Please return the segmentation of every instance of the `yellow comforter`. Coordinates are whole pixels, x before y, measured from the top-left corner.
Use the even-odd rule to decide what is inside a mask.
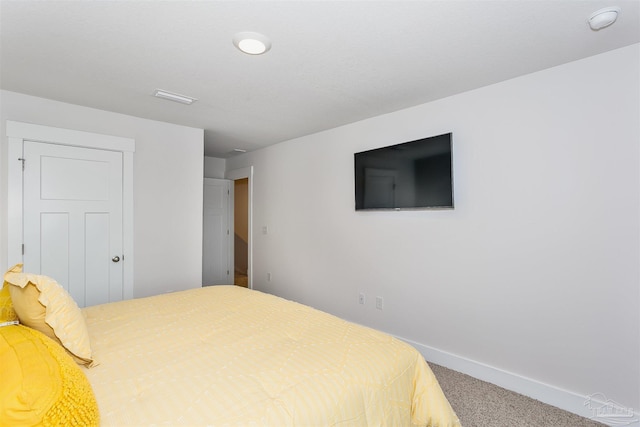
[[[263,293],[233,286],[216,286],[205,288],[84,308],[95,358],[100,365],[85,371],[95,391],[103,426],[185,425],[190,426],[411,426],[459,426],[459,422],[424,359],[414,348],[386,334],[348,322],[306,306]]]

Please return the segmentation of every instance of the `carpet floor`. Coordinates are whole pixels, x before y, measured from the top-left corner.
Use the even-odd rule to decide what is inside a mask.
[[[533,399],[480,380],[459,372],[451,370],[435,364],[429,363],[441,386],[443,391],[460,420],[463,427],[602,427],[604,424],[587,419]]]

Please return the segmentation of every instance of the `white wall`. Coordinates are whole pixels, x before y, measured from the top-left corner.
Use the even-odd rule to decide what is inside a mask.
[[[225,159],[206,156],[204,159],[204,178],[212,178],[225,179],[225,173],[226,161]]]
[[[0,211],[0,270],[5,271],[7,267],[6,212],[7,188],[7,140],[4,128],[6,120],[11,120],[132,138],[137,142],[134,162],[134,297],[141,297],[176,290],[201,287],[202,245],[203,140],[203,130],[138,118],[44,99],[7,91],[0,91],[0,169],[0,197],[3,202]]]
[[[639,234],[639,157],[640,127],[639,46],[636,45],[401,111],[293,140],[227,160],[227,170],[254,165],[254,288],[299,301],[413,341],[428,348],[506,372],[520,380],[544,383],[540,393],[556,388],[582,398],[597,392],[636,410],[640,407],[639,378],[640,343]],[[354,212],[353,152],[448,132],[454,132],[455,211]],[[375,309],[375,296],[384,297],[384,310]],[[358,306],[358,292],[366,293],[367,304]],[[269,234],[262,234],[262,226],[268,226]]]

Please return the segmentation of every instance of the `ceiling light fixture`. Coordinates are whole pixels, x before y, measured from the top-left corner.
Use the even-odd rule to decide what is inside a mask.
[[[241,51],[250,55],[258,55],[263,54],[270,50],[271,46],[270,40],[265,36],[259,33],[253,32],[241,32],[234,35],[233,39],[233,44]]]
[[[589,17],[588,22],[593,31],[597,31],[601,29],[609,26],[613,24],[617,19],[620,12],[620,7],[608,7],[599,10],[595,12]]]
[[[190,105],[198,99],[191,97],[174,93],[159,89],[155,89],[154,96],[160,98],[177,102],[188,105]]]

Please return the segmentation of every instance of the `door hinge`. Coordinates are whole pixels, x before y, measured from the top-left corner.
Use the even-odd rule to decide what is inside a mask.
[[[25,246],[24,244],[20,245],[22,246],[21,251],[22,251],[22,255],[26,254],[25,253]]]
[[[229,270],[227,270],[227,275],[229,275]]]
[[[230,233],[229,229],[227,229],[227,235],[231,234]]]
[[[24,158],[18,158],[18,160],[22,162],[22,169],[24,172],[25,168],[25,163],[26,159]]]

